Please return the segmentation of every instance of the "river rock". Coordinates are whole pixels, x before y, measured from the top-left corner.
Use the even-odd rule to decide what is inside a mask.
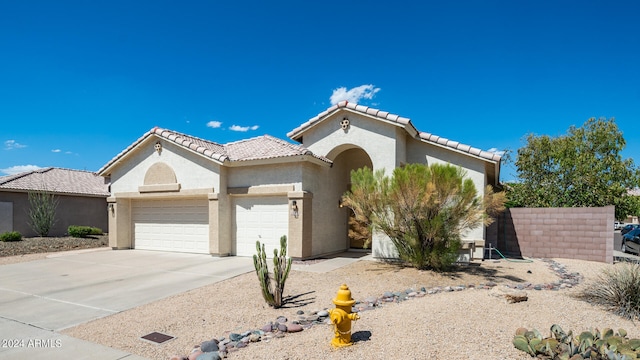
[[[213,340],[209,341],[206,341],[202,343],[201,342],[200,348],[202,352],[209,352],[218,351],[219,349],[217,341]]]
[[[212,352],[205,352],[200,355],[195,359],[197,360],[221,360],[221,358],[218,352],[216,351]]]
[[[292,333],[303,331],[302,325],[301,327],[300,325],[293,323],[289,323],[291,324],[287,324],[287,332]]]

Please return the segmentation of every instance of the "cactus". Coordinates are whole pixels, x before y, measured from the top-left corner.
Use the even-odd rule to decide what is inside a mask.
[[[527,353],[532,357],[543,359],[575,360],[586,359],[613,360],[628,360],[640,357],[640,339],[630,339],[626,338],[627,332],[620,328],[616,334],[612,329],[607,328],[600,332],[596,328],[595,332],[583,331],[576,338],[570,330],[567,334],[555,323],[550,330],[551,336],[545,338],[535,329],[518,328],[512,344],[518,349]]]
[[[267,303],[275,308],[280,308],[283,304],[283,300],[282,295],[284,291],[284,287],[291,267],[292,259],[286,257],[287,238],[283,235],[280,239],[280,252],[275,248],[273,262],[274,264],[273,279],[274,284],[272,284],[271,274],[269,272],[266,257],[265,246],[258,241],[256,243],[257,254],[253,255],[254,266],[261,286],[263,297]]]

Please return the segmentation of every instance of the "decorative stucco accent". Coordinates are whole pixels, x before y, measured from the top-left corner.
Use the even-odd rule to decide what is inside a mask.
[[[147,171],[145,175],[144,181],[144,185],[172,184],[176,184],[177,182],[175,172],[167,163],[159,162],[152,165]]]
[[[141,193],[160,192],[176,192],[180,191],[180,184],[174,183],[176,184],[161,184],[147,185],[143,185],[139,187],[139,192]]]

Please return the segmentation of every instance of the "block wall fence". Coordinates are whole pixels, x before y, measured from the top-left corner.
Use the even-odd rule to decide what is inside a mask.
[[[514,208],[508,209],[499,216],[494,223],[487,228],[487,242],[506,256],[519,256],[537,258],[568,258],[609,263],[613,263],[614,236],[613,225],[615,217],[615,209],[612,205],[606,207],[586,208]],[[492,258],[500,257],[497,253],[493,251]],[[485,258],[488,258],[488,251],[485,251]]]

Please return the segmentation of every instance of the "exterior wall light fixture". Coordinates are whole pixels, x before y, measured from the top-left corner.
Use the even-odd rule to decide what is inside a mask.
[[[298,218],[299,212],[296,199],[295,201],[294,199],[292,202],[291,209],[291,211],[292,215],[296,218]]]

